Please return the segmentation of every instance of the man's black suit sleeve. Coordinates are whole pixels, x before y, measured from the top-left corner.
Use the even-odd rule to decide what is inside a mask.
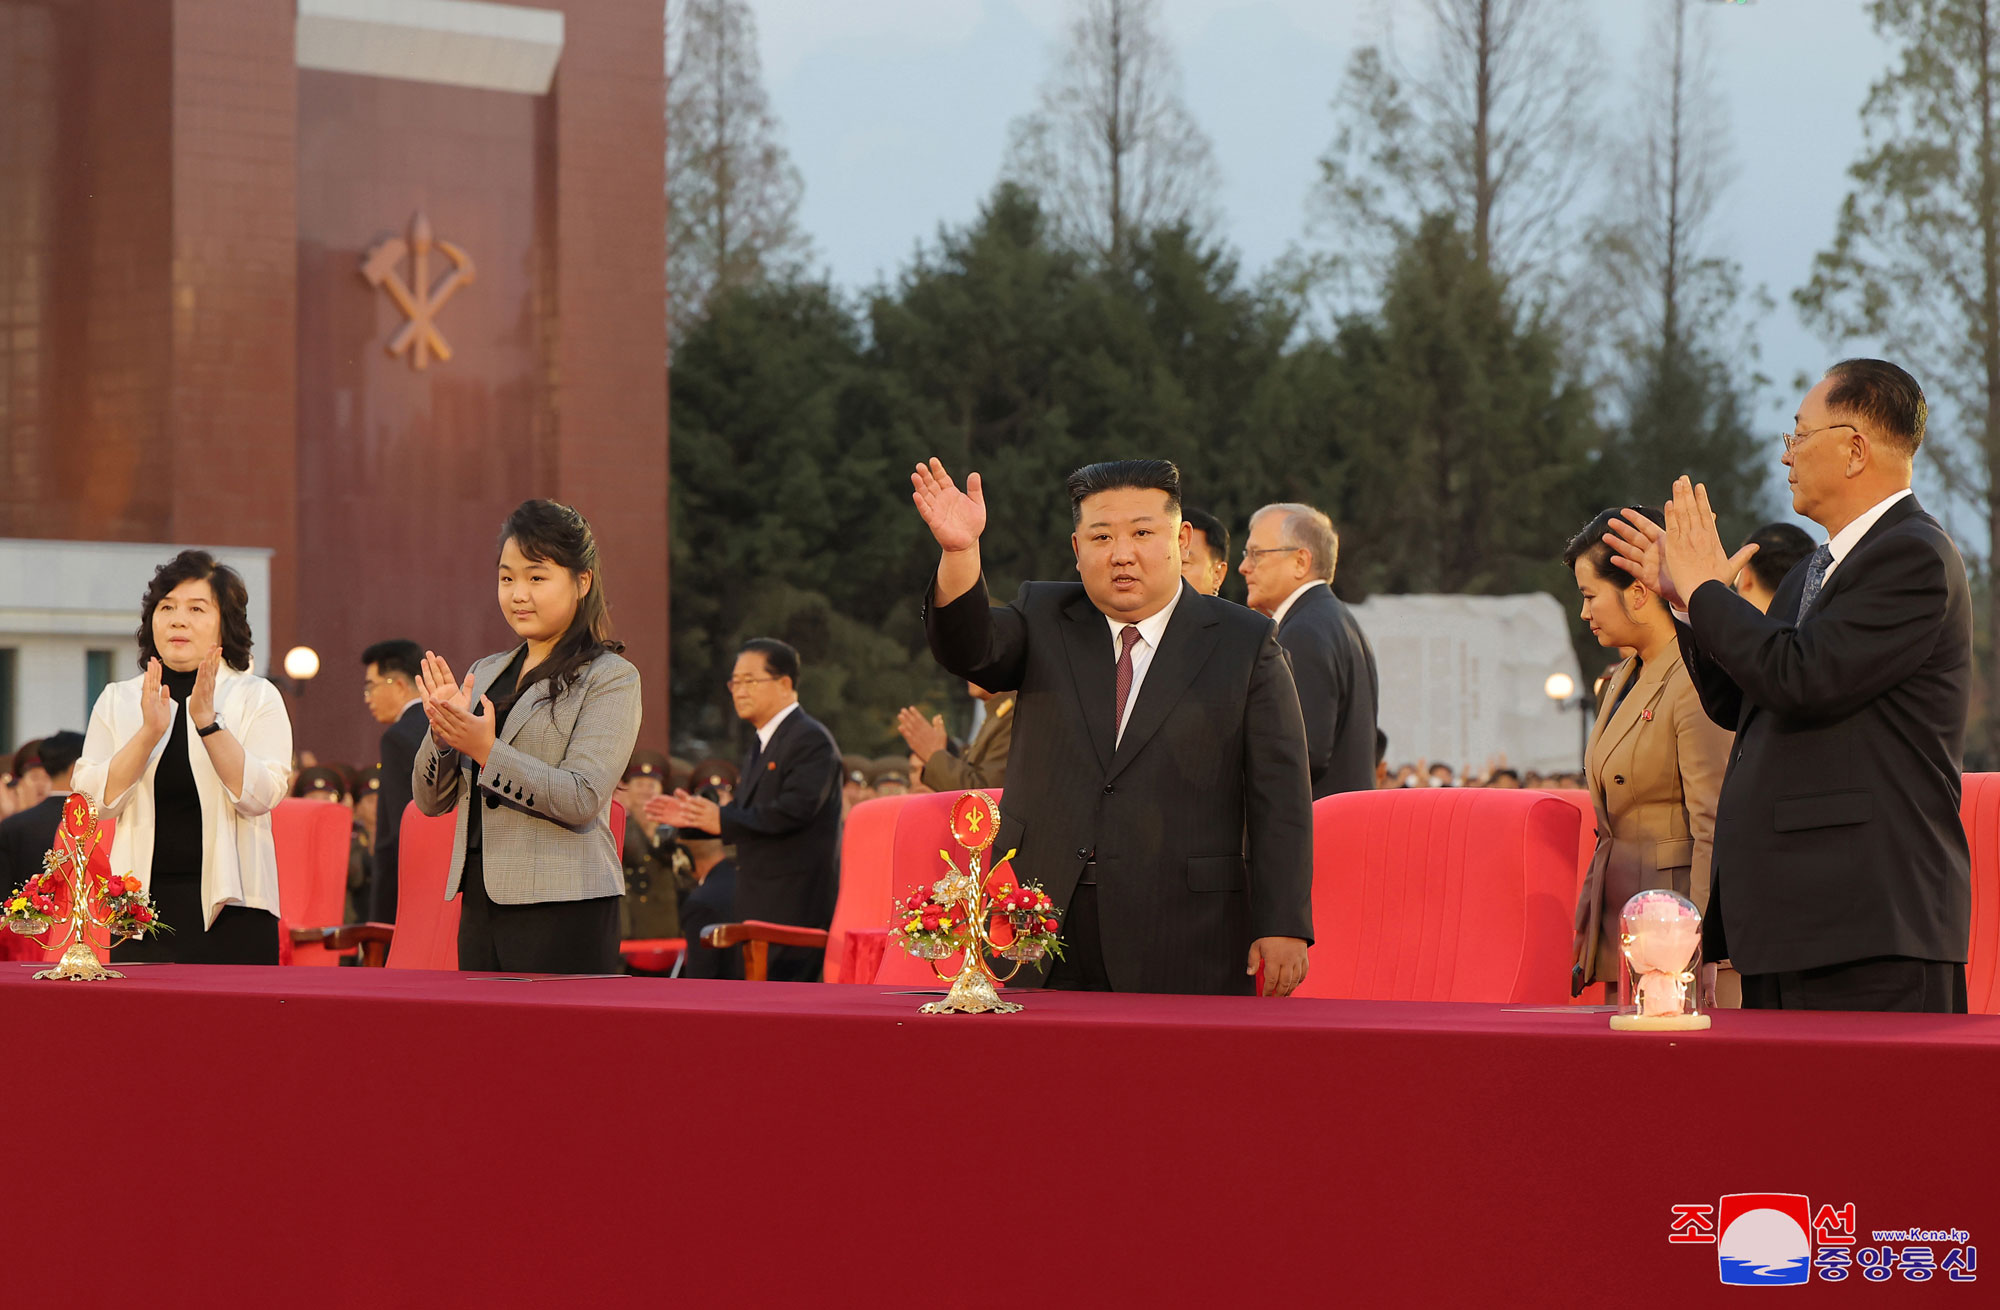
[[[824,807],[830,794],[839,787],[841,764],[832,739],[826,732],[815,730],[803,735],[781,766],[775,792],[767,791],[761,783],[754,803],[746,805],[731,804],[720,808],[723,841],[733,842],[743,835],[774,837],[790,835],[805,829]]]
[[[1021,687],[1027,664],[1027,623],[1021,608],[1027,597],[1026,583],[1013,605],[992,607],[983,577],[966,594],[941,607],[933,603],[937,583],[934,575],[927,591],[924,612],[926,631],[933,654],[940,666],[957,677],[970,680],[990,692],[1016,691]]]
[[[385,856],[393,863],[399,851],[400,827],[405,808],[412,798],[414,769],[425,729],[419,710],[418,721],[414,726],[401,719],[384,732],[379,745],[382,769],[382,784],[378,799],[375,855],[379,872]]]
[[[1710,719],[1718,725],[1735,731],[1740,723],[1743,699],[1741,690],[1725,671],[1703,650],[1689,625],[1676,620],[1677,639],[1684,666],[1688,671],[1704,709]],[[1608,679],[1604,689],[1609,690]]]
[[[1246,845],[1249,867],[1251,924],[1253,937],[1283,936],[1312,941],[1312,796],[1304,725],[1291,670],[1274,633],[1266,636],[1251,675],[1247,698],[1244,758]]]
[[[1338,724],[1351,696],[1351,671],[1342,667],[1345,663],[1336,635],[1320,625],[1297,622],[1279,631],[1278,642],[1286,653],[1304,723],[1306,757],[1311,779],[1321,779],[1332,766]]]
[[[1705,583],[1689,601],[1695,640],[1753,704],[1787,718],[1803,721],[1831,721],[1844,718],[1916,673],[1929,657],[1942,631],[1936,617],[1945,611],[1950,592],[1945,562],[1933,544],[1917,534],[1897,534],[1873,543],[1853,576],[1838,579],[1841,589],[1795,629],[1767,616],[1717,582]]]

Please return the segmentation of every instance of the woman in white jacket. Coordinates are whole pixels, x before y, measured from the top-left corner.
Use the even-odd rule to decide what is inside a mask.
[[[279,956],[279,887],[269,813],[285,796],[293,733],[282,699],[270,682],[249,672],[252,638],[247,615],[247,593],[240,576],[203,551],[185,550],[157,570],[145,594],[138,636],[141,676],[105,687],[94,708],[72,785],[118,821],[110,855],[113,872],[134,874],[149,888],[158,916],[170,932],[146,934],[115,949],[114,960],[218,964],[277,964]]]

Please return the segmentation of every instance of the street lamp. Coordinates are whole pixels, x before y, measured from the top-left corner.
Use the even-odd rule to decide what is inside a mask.
[[[1549,675],[1544,684],[1544,693],[1556,706],[1559,711],[1572,708],[1579,710],[1580,728],[1580,766],[1587,767],[1588,741],[1591,720],[1587,711],[1592,699],[1589,695],[1579,692],[1574,679],[1566,673],[1558,671]]]
[[[301,686],[314,678],[320,670],[320,660],[315,650],[310,647],[301,645],[290,648],[283,660],[283,669],[286,675]]]

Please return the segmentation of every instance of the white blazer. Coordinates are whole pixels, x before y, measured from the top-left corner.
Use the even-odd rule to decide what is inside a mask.
[[[235,904],[280,914],[279,885],[270,812],[286,796],[293,745],[292,730],[281,695],[267,679],[223,665],[217,677],[215,709],[246,754],[241,795],[230,794],[212,765],[206,747],[189,723],[186,744],[202,807],[204,931],[213,924],[223,906]],[[112,872],[133,874],[150,889],[155,833],[154,778],[172,732],[155,745],[141,780],[119,797],[105,797],[109,763],[118,750],[142,729],[142,675],[106,686],[95,704],[72,786],[95,801],[103,814],[118,818],[110,854]],[[168,925],[187,932],[193,925]]]

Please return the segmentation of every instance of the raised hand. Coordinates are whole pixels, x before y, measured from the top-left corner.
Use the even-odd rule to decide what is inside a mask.
[[[447,662],[433,652],[425,651],[418,677],[419,690],[427,704],[427,714],[431,704],[450,704],[464,711],[470,711],[473,680],[469,674],[462,687],[456,680]]]
[[[175,710],[170,689],[164,684],[160,660],[151,657],[148,661],[142,687],[141,702],[144,730],[152,740],[156,741],[171,733]]]
[[[1676,589],[1666,561],[1666,546],[1662,528],[1642,515],[1626,509],[1621,519],[1613,519],[1603,540],[1611,549],[1611,561],[1674,608],[1685,609],[1685,603]]]
[[[198,666],[197,678],[186,702],[191,724],[198,730],[206,729],[213,723],[215,716],[214,702],[217,678],[222,661],[222,648],[218,646],[211,649]]]
[[[1689,598],[1709,581],[1721,581],[1726,587],[1758,551],[1756,544],[1746,545],[1733,556],[1729,555],[1717,529],[1717,518],[1710,505],[1705,485],[1695,484],[1685,476],[1675,483],[1674,496],[1665,509],[1665,535],[1667,556],[1672,560],[1681,594]],[[1687,608],[1684,600],[1679,608]]]
[[[958,489],[940,461],[934,458],[926,464],[918,464],[912,475],[913,501],[939,545],[947,552],[964,551],[976,546],[986,525],[987,517],[980,475],[976,472],[968,475],[964,492]]]
[[[915,759],[925,762],[938,751],[946,749],[948,738],[941,715],[927,720],[916,707],[905,707],[898,713],[898,729]]]

